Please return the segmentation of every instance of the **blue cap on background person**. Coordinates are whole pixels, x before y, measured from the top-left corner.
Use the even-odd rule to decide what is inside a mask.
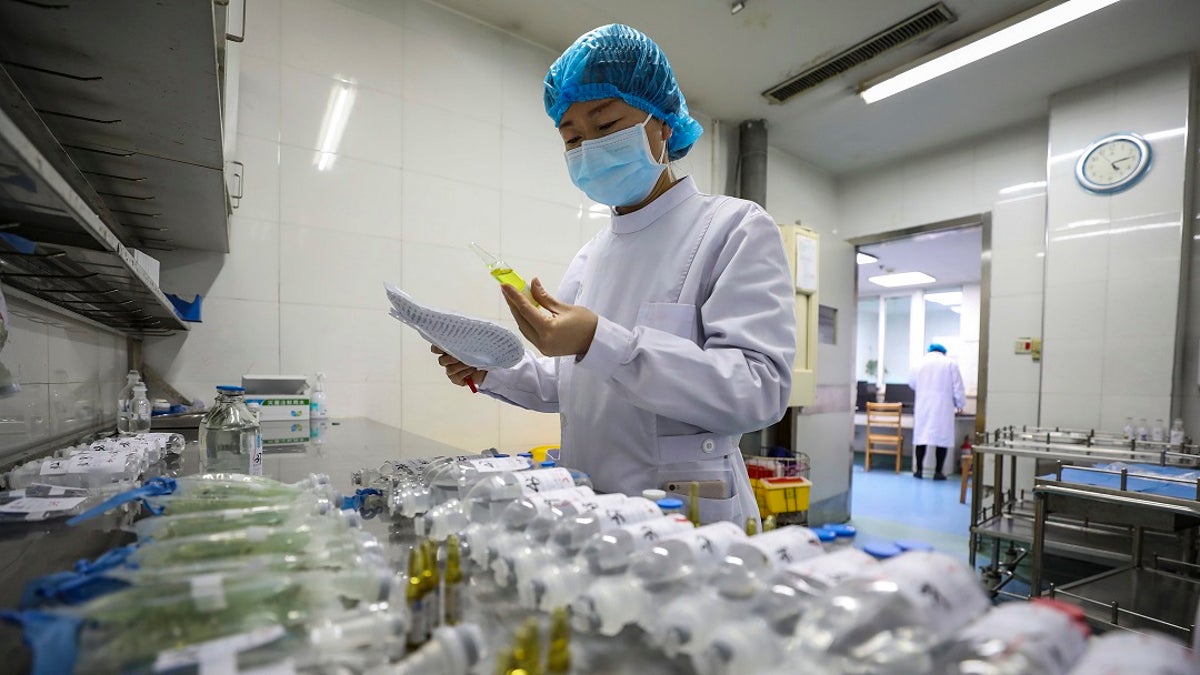
[[[947,352],[946,347],[939,343],[931,343],[928,349],[929,352],[939,352],[946,356]]]
[[[703,128],[690,114],[683,94],[680,90],[665,54],[649,37],[634,28],[620,24],[610,24],[595,29],[581,36],[551,65],[544,82],[544,105],[547,113],[557,126],[570,105],[577,102],[609,98],[616,98],[665,122],[673,130],[668,145],[668,156],[672,161],[684,157],[703,132]]]

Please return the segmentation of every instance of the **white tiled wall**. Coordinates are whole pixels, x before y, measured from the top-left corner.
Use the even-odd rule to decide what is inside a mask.
[[[11,323],[8,327],[8,339],[0,355],[0,360],[21,385],[20,392],[0,400],[0,456],[10,451],[46,440],[52,436],[86,428],[105,421],[115,423],[117,394],[123,385],[127,362],[126,337],[72,319],[13,297],[11,293],[7,297]]]
[[[1119,430],[1127,416],[1169,419],[1174,382],[1181,262],[1184,251],[1185,145],[1192,82],[1188,60],[1173,60],[1058,95],[1051,100],[1049,144],[1044,349],[1041,412],[1042,424]],[[1117,131],[1133,131],[1147,137],[1153,150],[1153,165],[1144,180],[1130,189],[1107,197],[1088,193],[1075,184],[1074,167],[1083,149],[1098,138]]]
[[[558,416],[518,411],[448,384],[423,340],[388,317],[382,282],[394,282],[425,302],[513,325],[495,283],[465,245],[472,240],[498,253],[525,275],[556,287],[577,250],[605,223],[567,178],[558,135],[542,108],[542,79],[556,54],[420,0],[249,0],[241,79],[237,158],[246,165],[245,195],[231,222],[231,255],[179,252],[162,254],[162,285],[168,292],[205,295],[204,320],[189,334],[149,342],[145,359],[185,393],[208,399],[215,384],[237,382],[244,372],[327,373],[331,408],[334,416],[368,416],[467,450],[495,444],[506,449],[558,441]],[[354,83],[353,105],[332,168],[319,172],[314,160],[330,95],[341,82]],[[693,174],[703,191],[712,184],[712,134],[706,134],[678,168]]]

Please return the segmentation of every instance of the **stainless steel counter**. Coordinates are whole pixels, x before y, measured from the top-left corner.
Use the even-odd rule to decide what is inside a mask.
[[[461,453],[459,449],[400,429],[364,419],[325,422],[317,427],[318,437],[307,443],[264,448],[263,475],[287,482],[296,482],[313,473],[328,473],[334,486],[345,494],[352,494],[351,473],[358,468],[380,466],[386,459]],[[94,557],[113,547],[129,543],[134,537],[121,529],[128,517],[108,517],[94,520],[72,529],[61,522],[0,526],[0,609],[16,608],[25,584],[32,579],[53,572],[69,570],[78,559]],[[0,624],[0,672],[26,672],[29,668],[29,656],[14,625]],[[167,470],[176,475],[196,474],[200,468],[196,428],[169,429],[156,425],[155,430],[183,433],[189,441],[180,462]],[[390,522],[385,518],[366,521],[364,526],[383,542],[394,541],[397,534],[389,531]],[[392,560],[398,569],[406,564],[405,549],[389,547],[400,560]],[[292,423],[265,423],[264,432],[269,431],[267,425],[288,425]]]

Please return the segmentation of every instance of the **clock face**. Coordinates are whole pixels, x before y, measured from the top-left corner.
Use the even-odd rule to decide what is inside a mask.
[[[1145,172],[1149,165],[1150,149],[1144,139],[1133,134],[1120,134],[1101,139],[1088,148],[1081,157],[1076,167],[1076,178],[1083,187],[1091,191],[1104,193],[1117,191],[1132,186]]]

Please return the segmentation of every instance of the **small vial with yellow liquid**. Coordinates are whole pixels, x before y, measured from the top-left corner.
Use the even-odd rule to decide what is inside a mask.
[[[476,253],[488,268],[491,275],[501,284],[511,285],[524,295],[536,306],[540,306],[533,298],[531,290],[523,278],[512,269],[511,265],[484,249],[474,242],[470,242],[469,248]]]

